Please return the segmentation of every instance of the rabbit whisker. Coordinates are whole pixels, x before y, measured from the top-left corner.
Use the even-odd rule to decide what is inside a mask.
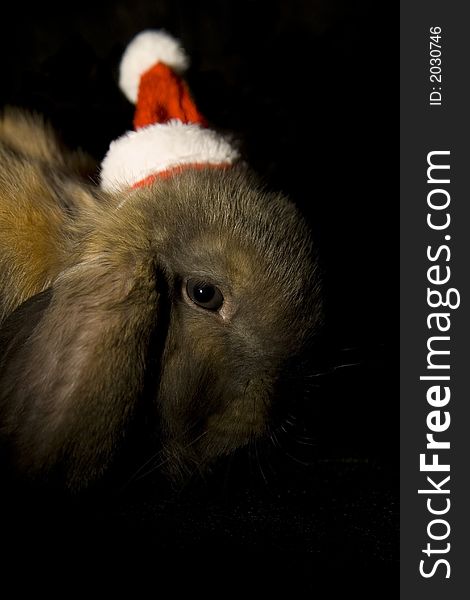
[[[276,430],[272,430],[270,438],[274,446],[275,447],[292,460],[304,466],[311,467],[315,462],[310,462],[304,461],[296,457],[287,451],[285,447],[281,444],[277,434],[281,431],[290,439],[294,439],[296,441],[288,431],[281,425],[280,427],[276,428]],[[303,445],[314,446],[314,443],[307,443],[305,441]]]
[[[177,456],[174,451],[167,447],[165,447],[162,452],[164,452],[167,454],[171,452],[172,454],[156,465],[135,479],[136,482],[146,477],[155,471],[159,469]],[[203,432],[190,442],[183,446],[181,450],[185,450],[192,446],[196,443],[204,436],[209,432],[206,430]],[[179,461],[175,461],[175,465],[179,470],[181,474],[182,470],[179,464]]]
[[[268,485],[268,480],[263,470],[260,459],[259,455],[258,448],[257,440],[254,440],[255,455],[256,455],[257,462],[259,469],[260,472],[266,485]]]
[[[331,369],[333,371],[340,369],[349,367],[360,366],[364,364],[364,362],[356,362],[354,363],[347,363],[339,365],[336,366]]]
[[[162,456],[168,450],[165,448],[161,448],[150,456],[130,477],[122,487],[121,490],[122,491],[128,487],[137,477],[141,472],[149,463],[158,458]],[[195,425],[195,423],[192,423],[181,432],[175,439],[178,440],[187,434]]]
[[[281,445],[279,441],[275,431],[271,431],[271,433],[270,438],[273,443],[274,447],[282,451],[283,450]]]

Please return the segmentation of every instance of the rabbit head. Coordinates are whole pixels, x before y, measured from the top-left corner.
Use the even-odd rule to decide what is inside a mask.
[[[0,406],[4,438],[8,441],[12,459],[23,471],[34,474],[60,469],[70,487],[81,487],[101,476],[108,467],[140,408],[146,407],[158,417],[160,436],[171,475],[207,465],[216,457],[227,454],[265,432],[272,404],[291,359],[297,355],[315,332],[322,318],[319,279],[309,229],[292,203],[281,195],[263,191],[253,177],[239,166],[227,170],[195,169],[155,181],[152,185],[110,196],[84,213],[80,227],[80,247],[70,266],[61,272],[49,289],[20,306],[4,324],[0,338],[4,351],[0,361]]]
[[[171,468],[183,467],[189,458],[198,466],[217,456],[231,451],[265,432],[271,404],[289,359],[301,348],[318,323],[321,311],[318,282],[308,230],[293,205],[279,195],[263,193],[251,178],[241,171],[217,173],[209,170],[203,174],[193,172],[165,183],[152,193],[166,198],[161,207],[162,216],[149,217],[149,221],[162,226],[167,238],[156,243],[154,251],[172,301],[157,398],[164,429]],[[154,201],[151,195],[142,202],[150,202],[150,215]]]

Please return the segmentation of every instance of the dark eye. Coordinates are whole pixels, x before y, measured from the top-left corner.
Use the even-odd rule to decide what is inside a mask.
[[[186,290],[190,299],[197,305],[208,310],[215,311],[221,307],[224,301],[223,296],[219,288],[211,284],[195,279],[188,279],[186,286]]]

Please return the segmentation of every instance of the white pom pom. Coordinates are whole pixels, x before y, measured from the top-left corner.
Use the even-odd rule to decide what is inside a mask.
[[[120,64],[119,87],[131,102],[136,103],[140,78],[143,73],[160,61],[179,73],[185,72],[189,64],[189,59],[178,41],[163,30],[147,30],[137,35],[130,43],[124,53]]]

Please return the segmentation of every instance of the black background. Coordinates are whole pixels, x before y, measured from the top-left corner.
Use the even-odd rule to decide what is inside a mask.
[[[5,549],[26,573],[35,564],[36,582],[53,585],[60,571],[74,586],[97,573],[106,586],[130,579],[135,586],[150,579],[156,595],[165,588],[174,593],[181,589],[223,595],[230,590],[313,594],[326,582],[331,593],[314,597],[338,597],[343,584],[354,594],[398,597],[398,336],[397,243],[398,139],[397,16],[387,3],[328,0],[252,2],[242,1],[200,2],[129,0],[55,5],[44,3],[13,6],[1,26],[1,103],[27,107],[47,115],[70,147],[80,146],[100,160],[110,142],[131,127],[132,107],[119,92],[116,81],[119,59],[127,42],[142,29],[163,27],[181,39],[193,62],[187,78],[200,109],[216,128],[234,132],[241,141],[245,157],[271,188],[286,191],[310,220],[324,268],[327,315],[326,341],[319,376],[298,405],[295,424],[280,449],[266,450],[259,459],[243,452],[219,468],[206,482],[196,481],[183,490],[161,492],[158,480],[149,476],[111,498],[83,505],[22,500],[9,520]]]

